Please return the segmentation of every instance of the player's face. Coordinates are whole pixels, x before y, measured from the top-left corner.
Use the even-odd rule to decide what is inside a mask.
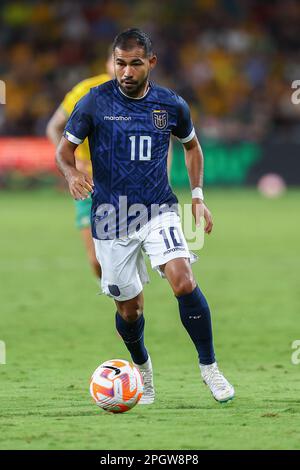
[[[116,48],[114,54],[115,74],[122,91],[129,96],[136,97],[143,96],[147,87],[149,74],[156,63],[156,56],[147,57],[143,48],[139,47],[136,47],[128,51]]]

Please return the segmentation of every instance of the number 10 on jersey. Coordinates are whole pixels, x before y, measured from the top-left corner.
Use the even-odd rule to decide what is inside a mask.
[[[149,136],[130,136],[129,139],[131,143],[131,161],[137,160],[142,161],[152,160],[151,159],[151,137]],[[138,158],[136,158],[136,154],[138,151]]]

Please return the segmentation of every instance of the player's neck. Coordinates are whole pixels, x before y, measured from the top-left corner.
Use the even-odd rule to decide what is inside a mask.
[[[129,98],[134,99],[141,99],[145,97],[149,91],[150,88],[150,84],[148,80],[145,84],[145,86],[135,94],[133,95],[129,95],[122,90],[122,89],[119,85],[119,89],[123,95]]]

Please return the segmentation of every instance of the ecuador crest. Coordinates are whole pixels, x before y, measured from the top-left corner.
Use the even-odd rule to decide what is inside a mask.
[[[168,124],[168,112],[165,110],[153,110],[152,113],[153,124],[157,129],[162,130],[166,128]]]

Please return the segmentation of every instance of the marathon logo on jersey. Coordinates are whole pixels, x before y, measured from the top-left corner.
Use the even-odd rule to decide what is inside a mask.
[[[104,118],[104,120],[117,121],[129,121],[131,120],[131,116],[111,116],[105,115]]]
[[[152,117],[154,126],[158,129],[160,130],[164,130],[167,126],[168,124],[168,114],[166,110],[153,110],[152,113]]]

